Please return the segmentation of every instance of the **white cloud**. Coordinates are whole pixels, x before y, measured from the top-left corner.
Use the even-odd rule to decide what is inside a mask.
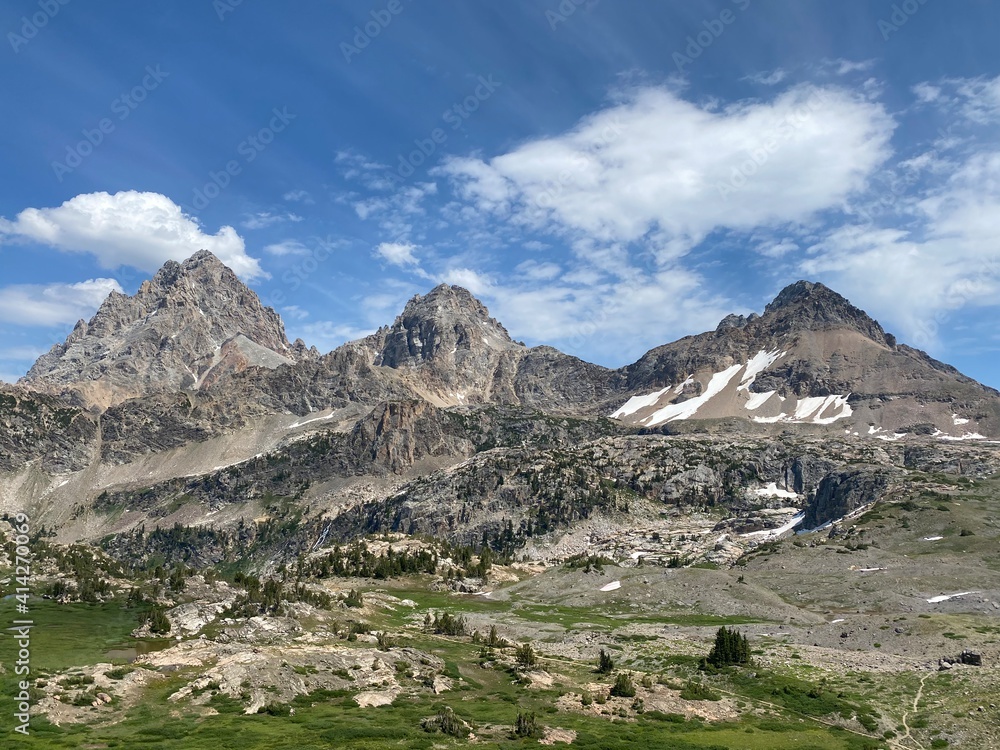
[[[466,268],[454,268],[445,272],[441,278],[444,283],[460,286],[465,288],[473,294],[479,296],[484,296],[488,294],[496,294],[497,290],[493,288],[493,286],[488,277],[472,269]]]
[[[0,319],[25,326],[50,327],[74,323],[82,318],[90,318],[111,291],[123,292],[117,281],[105,277],[71,284],[58,283],[46,285],[16,285],[0,288]]]
[[[309,205],[316,203],[310,194],[310,193],[304,190],[294,190],[286,192],[283,196],[283,200],[290,202],[300,202]]]
[[[0,219],[0,241],[29,241],[47,245],[62,251],[92,254],[103,268],[115,268],[125,265],[152,273],[168,260],[182,261],[201,249],[209,250],[242,277],[249,279],[265,276],[257,260],[246,254],[244,241],[231,226],[224,226],[214,235],[204,233],[196,219],[184,213],[180,206],[160,193],[125,191],[112,195],[102,192],[79,195],[54,208],[26,208],[14,220]]]
[[[870,175],[887,159],[894,123],[883,107],[840,88],[800,86],[781,93],[770,102],[745,102],[712,110],[684,100],[664,88],[638,89],[624,102],[587,117],[567,134],[532,141],[488,160],[472,157],[448,159],[438,172],[453,178],[460,196],[481,211],[487,211],[537,229],[558,230],[604,242],[634,242],[654,233],[669,258],[678,256],[717,228],[747,229],[808,220],[818,212],[838,205],[865,185]]]
[[[940,87],[924,82],[916,85],[911,88],[917,99],[918,103],[933,103],[939,100],[942,95],[942,91]]]
[[[303,320],[309,317],[309,312],[296,305],[291,305],[282,308],[281,312],[284,317],[296,320]]]
[[[247,229],[253,230],[265,228],[279,223],[290,222],[299,222],[303,220],[302,217],[292,213],[284,214],[276,214],[269,212],[259,212],[244,220],[240,225]]]
[[[798,244],[788,239],[782,239],[774,241],[766,242],[762,243],[756,247],[757,252],[769,258],[780,258],[799,249]]]
[[[558,277],[562,271],[561,267],[554,263],[548,262],[538,262],[534,260],[529,260],[521,263],[516,266],[515,271],[525,278],[531,280],[550,280]]]
[[[510,281],[493,281],[475,270],[464,268],[445,273],[445,282],[465,287],[487,302],[492,315],[502,321],[513,337],[555,346],[568,353],[621,365],[631,362],[651,348],[694,331],[714,329],[720,319],[734,310],[728,302],[704,291],[704,280],[696,274],[677,268],[648,275],[637,274],[629,281],[599,282],[594,278],[571,282],[567,276],[538,283],[517,279]]]
[[[864,72],[870,70],[874,64],[874,60],[854,61],[840,58],[842,59],[824,60],[824,65],[832,69],[835,74],[841,76],[856,72]]]
[[[787,72],[780,68],[778,68],[769,73],[760,72],[746,76],[746,79],[753,83],[769,86],[775,85],[785,80],[787,76]]]
[[[961,102],[961,113],[970,120],[978,124],[995,123],[1000,117],[1000,76],[992,79],[988,78],[966,79],[952,82],[957,85],[957,92]]]
[[[1000,76],[993,78],[981,76],[974,78],[943,78],[933,82],[927,81],[918,83],[912,87],[918,105],[929,105],[948,115],[950,119],[947,130],[952,132],[958,125],[971,123],[975,125],[995,124],[1000,118]]]
[[[310,254],[310,250],[300,242],[296,240],[289,239],[276,243],[265,246],[264,251],[272,255],[280,257],[294,255],[306,255]]]
[[[391,265],[398,266],[414,266],[419,262],[413,252],[416,248],[414,245],[408,243],[390,242],[383,242],[374,249],[373,254],[382,259]]]

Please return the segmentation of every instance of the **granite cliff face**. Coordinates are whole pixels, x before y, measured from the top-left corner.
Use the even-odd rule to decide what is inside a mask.
[[[168,261],[152,279],[143,283],[134,297],[112,292],[89,322],[80,321],[64,343],[56,345],[40,358],[21,381],[26,387],[66,395],[72,402],[101,410],[130,398],[209,386],[228,374],[256,366],[272,368],[309,356],[302,344],[294,347],[288,343],[280,317],[271,309],[263,306],[257,296],[211,253],[203,250],[182,263]]]

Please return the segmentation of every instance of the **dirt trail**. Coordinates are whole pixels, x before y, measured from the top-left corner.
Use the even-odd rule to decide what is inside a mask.
[[[918,690],[914,698],[911,710],[904,712],[902,719],[902,724],[906,731],[894,743],[901,747],[908,747],[904,743],[908,740],[912,742],[914,746],[920,750],[923,750],[923,746],[912,737],[912,731],[908,721],[910,715],[917,712],[919,703],[922,697],[926,681],[933,673],[927,673],[921,677]]]

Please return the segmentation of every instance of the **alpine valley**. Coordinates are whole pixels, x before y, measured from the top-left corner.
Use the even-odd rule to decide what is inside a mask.
[[[716,329],[661,346],[617,371],[588,363],[547,346],[525,347],[464,288],[442,285],[410,300],[393,323],[325,354],[287,337],[280,317],[208,251],[167,263],[132,296],[116,293],[38,361],[18,384],[0,386],[0,477],[2,617],[8,622],[31,610],[32,747],[268,748],[522,746],[526,742],[596,748],[1000,748],[1000,394],[901,342],[833,289],[803,280],[784,289],[759,315],[725,317]],[[3,696],[18,695],[17,642],[0,640]]]

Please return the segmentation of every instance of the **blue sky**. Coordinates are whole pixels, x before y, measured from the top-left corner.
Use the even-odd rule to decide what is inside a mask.
[[[889,331],[989,384],[1000,387],[1000,336],[995,325],[1000,284],[1000,55],[995,44],[1000,8],[995,2],[739,0],[656,2],[652,0],[427,2],[408,0],[276,3],[230,0],[160,3],[11,0],[0,9],[0,97],[7,112],[0,129],[0,379],[13,380],[115,288],[131,293],[163,263],[208,247],[227,262],[284,318],[289,333],[325,351],[392,321],[408,298],[444,281],[470,287],[519,340],[551,346],[612,367],[631,362],[652,346],[712,328],[726,313],[757,311],[783,286],[800,278],[823,281],[877,317]]]

